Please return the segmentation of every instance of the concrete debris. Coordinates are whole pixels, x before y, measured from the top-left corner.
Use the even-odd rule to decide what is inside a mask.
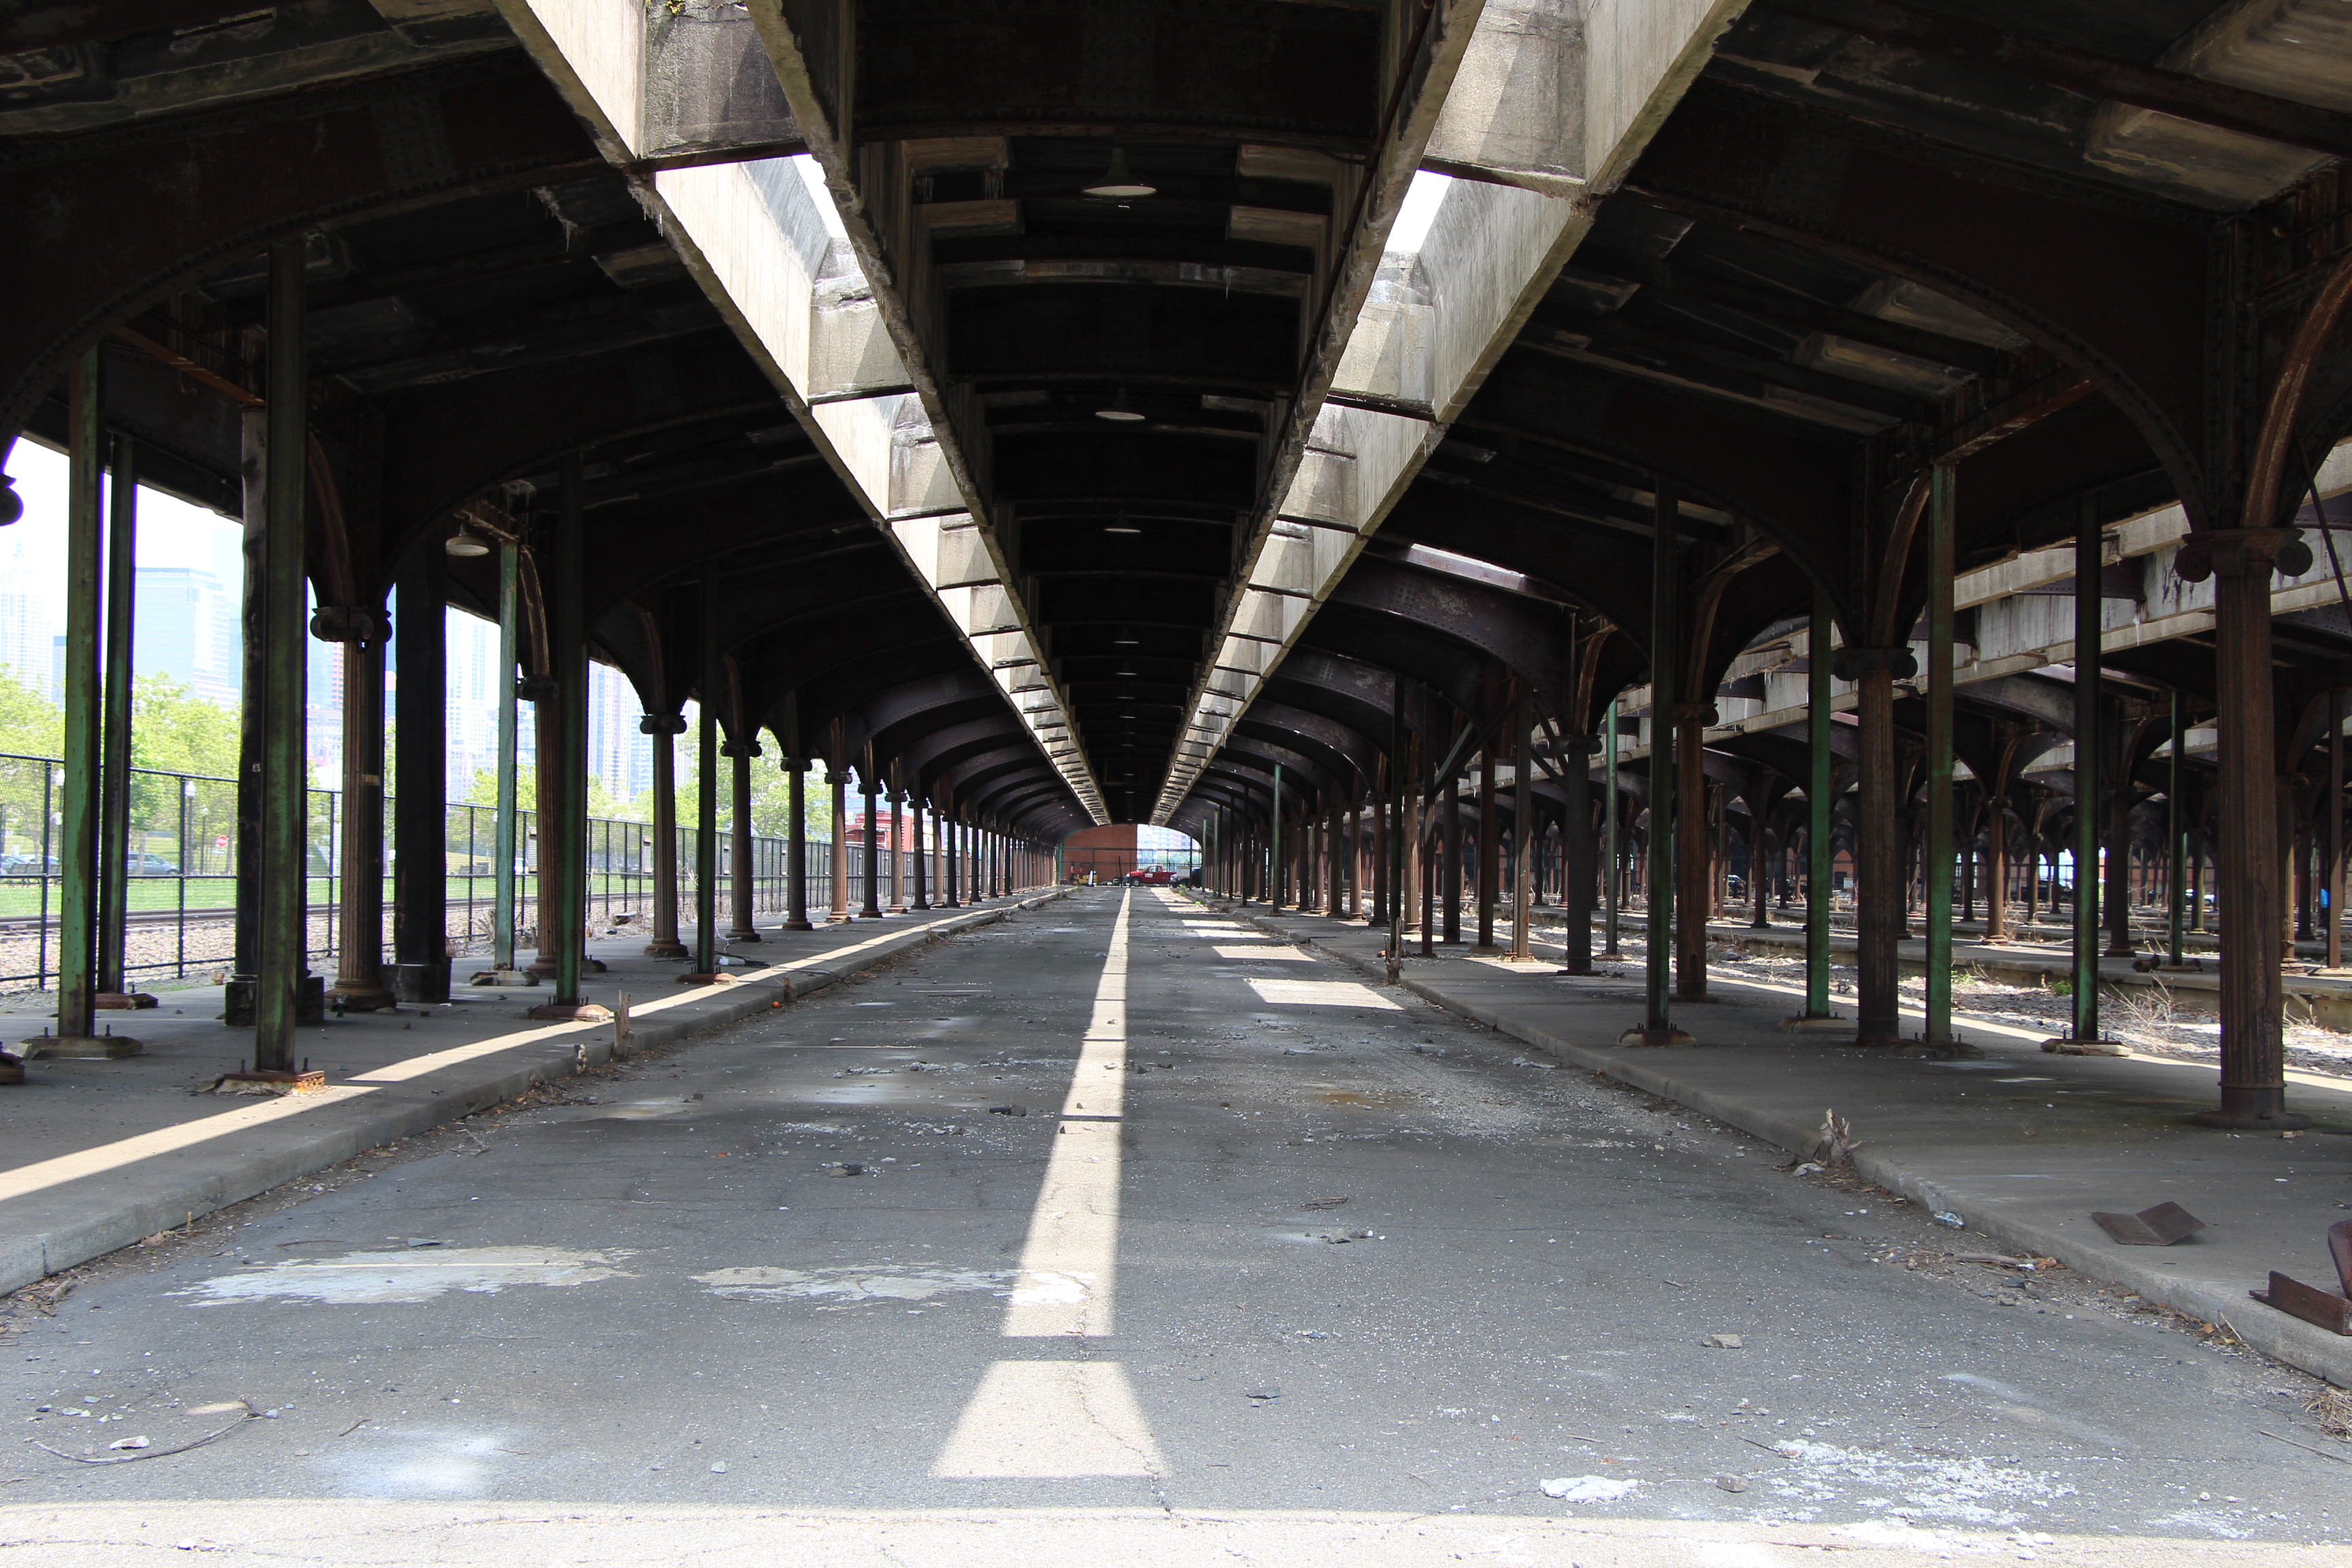
[[[1824,1119],[1818,1134],[1819,1141],[1814,1152],[1825,1166],[1832,1167],[1851,1163],[1853,1152],[1862,1146],[1863,1141],[1853,1138],[1849,1122],[1830,1110],[1825,1111]]]
[[[1826,1168],[1818,1162],[1808,1161],[1796,1166],[1792,1173],[1801,1176],[1822,1173]]]
[[[836,1163],[825,1167],[824,1173],[827,1177],[853,1177],[863,1173],[865,1168],[860,1163]]]
[[[1731,1333],[1709,1333],[1702,1342],[1709,1348],[1738,1350],[1744,1348],[1744,1341],[1741,1335]]]
[[[1248,1391],[1244,1397],[1256,1401],[1271,1401],[1280,1398],[1283,1391],[1279,1385],[1269,1384],[1261,1388]]]
[[[151,1441],[146,1436],[135,1436],[116,1440],[107,1445],[109,1450],[124,1451],[142,1450],[152,1447]]]
[[[1347,1203],[1349,1199],[1344,1195],[1308,1199],[1300,1207],[1310,1210],[1319,1210],[1335,1208]]]
[[[710,1473],[717,1474],[725,1474],[729,1472],[729,1464],[725,1461],[719,1461],[711,1464],[709,1468]]]
[[[1717,1489],[1731,1493],[1742,1493],[1748,1489],[1748,1484],[1746,1479],[1738,1475],[1725,1474],[1717,1477],[1714,1483]]]
[[[1014,1117],[1026,1117],[1029,1113],[1024,1106],[1009,1104],[987,1108],[987,1113]]]
[[[1955,1229],[1964,1229],[1967,1224],[1962,1217],[1954,1213],[1938,1211],[1932,1215],[1936,1223]]]
[[[1581,1477],[1546,1479],[1539,1482],[1539,1489],[1548,1498],[1569,1502],[1605,1502],[1620,1500],[1633,1494],[1641,1486],[1639,1481],[1589,1475]]]

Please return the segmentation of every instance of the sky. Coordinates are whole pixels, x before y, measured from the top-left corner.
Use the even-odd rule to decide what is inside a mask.
[[[14,526],[0,530],[0,570],[14,569],[62,584],[65,566],[68,468],[66,456],[23,437],[8,452],[5,467],[26,510]],[[242,522],[142,486],[136,563],[142,568],[183,567],[212,571],[229,585],[242,581],[239,553]]]

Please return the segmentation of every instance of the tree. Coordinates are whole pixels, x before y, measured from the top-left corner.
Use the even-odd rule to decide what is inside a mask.
[[[587,782],[587,816],[592,818],[637,820],[628,805],[614,796],[603,780],[592,775]],[[491,808],[497,805],[497,773],[495,768],[476,768],[462,804]],[[516,800],[519,812],[531,813],[537,810],[538,792],[535,763],[518,763],[516,777]]]
[[[54,759],[61,754],[63,733],[62,710],[10,668],[0,666],[0,753]]]
[[[790,776],[775,764],[773,742],[769,741],[765,755],[751,762],[751,816],[754,834],[781,839],[788,835],[790,823]],[[699,738],[692,726],[674,740],[677,822],[689,830],[697,825],[699,801]],[[805,774],[803,805],[807,836],[812,841],[824,841],[830,837],[832,823],[830,799],[822,765],[809,764]],[[719,821],[723,830],[731,826],[732,758],[719,759]],[[634,804],[637,816],[651,821],[654,808],[653,792],[640,792]]]
[[[240,716],[237,710],[194,695],[191,689],[167,676],[159,674],[134,678],[131,733],[132,764],[134,768],[234,780],[238,768]]]

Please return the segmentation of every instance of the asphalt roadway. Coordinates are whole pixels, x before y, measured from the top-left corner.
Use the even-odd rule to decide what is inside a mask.
[[[1511,1041],[1155,890],[1097,889],[1013,918],[761,1019],[362,1159],[88,1268],[60,1300],[23,1300],[0,1352],[21,1442],[0,1468],[0,1563],[1378,1563],[1450,1561],[1763,1568],[1802,1562],[2350,1563],[2352,1451],[2303,1412],[2315,1384],[2091,1288],[1965,1262],[1928,1218],[1684,1110],[1530,1058]]]

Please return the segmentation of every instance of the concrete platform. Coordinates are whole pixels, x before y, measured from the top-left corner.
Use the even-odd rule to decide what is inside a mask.
[[[632,1000],[625,1040],[612,1023],[532,1023],[527,1011],[552,994],[547,988],[455,986],[452,1004],[341,1017],[301,1031],[298,1057],[326,1074],[324,1089],[263,1100],[212,1094],[206,1087],[252,1056],[251,1031],[222,1026],[220,986],[163,992],[159,1008],[134,1015],[144,1054],[115,1060],[32,1058],[23,1084],[0,1089],[0,1291],[9,1291],[378,1146],[461,1117],[590,1066],[730,1026],[966,930],[1060,896],[1047,893],[794,933],[767,928],[732,984],[681,986],[687,963],[645,958],[643,932],[590,943],[589,953],[609,966],[583,987],[587,1000],[610,1005],[625,992]],[[38,1034],[40,1014],[8,1014],[11,1040]]]
[[[1979,970],[1993,979],[2029,985],[2072,978],[2072,950],[2063,942],[2008,940],[1996,943],[1965,939],[1964,929],[1956,924],[1952,963]],[[2152,973],[2136,970],[2130,958],[2102,958],[2099,967],[2102,987],[2153,990],[2161,985],[2179,1011],[2216,1016],[2219,1010],[2219,957],[2209,942],[2205,947],[2189,944],[2184,970]],[[2288,968],[2282,981],[2290,1022],[2314,1022],[2336,1029],[2352,1029],[2352,973]],[[1709,938],[1801,957],[1806,947],[1802,925],[1776,923],[1760,929],[1740,921],[1709,921]],[[1903,974],[1915,976],[1924,972],[1926,942],[1913,937],[1898,942],[1898,964]],[[1851,965],[1857,942],[1850,929],[1833,929],[1830,939],[1833,961]],[[1557,909],[1536,910],[1535,930],[1557,937],[1562,926]],[[1620,930],[1636,934],[1644,928],[1639,914],[1620,914]]]
[[[2001,1248],[2044,1256],[2206,1321],[2226,1324],[2249,1345],[2343,1386],[2352,1386],[2352,1342],[2248,1299],[2274,1268],[2324,1289],[2336,1283],[2325,1231],[2352,1209],[2352,1081],[2290,1070],[2290,1103],[2317,1124],[2297,1136],[2224,1132],[2193,1126],[2187,1118],[2216,1102],[2215,1068],[2137,1053],[2119,1058],[2073,1058],[2042,1053],[2039,1035],[1999,1024],[1964,1021],[1957,1032],[1984,1053],[1981,1060],[1932,1061],[1862,1051],[1839,1033],[1784,1033],[1778,1020],[1802,1008],[1798,988],[1713,980],[1716,1000],[1673,1012],[1698,1048],[1661,1050],[1619,1047],[1619,1034],[1641,1021],[1643,991],[1637,965],[1611,963],[1618,975],[1569,978],[1550,961],[1522,966],[1459,950],[1405,961],[1403,984],[1427,1000],[1501,1031],[1562,1061],[1648,1090],[1803,1155],[1813,1152],[1825,1112],[1834,1110],[1862,1142],[1855,1166],[1866,1178],[1963,1224]],[[1379,975],[1385,932],[1354,922],[1208,900],[1271,933]],[[2168,1200],[2182,1204],[2208,1227],[2172,1247],[2121,1247],[2089,1218],[2092,1210],[2135,1212]]]

